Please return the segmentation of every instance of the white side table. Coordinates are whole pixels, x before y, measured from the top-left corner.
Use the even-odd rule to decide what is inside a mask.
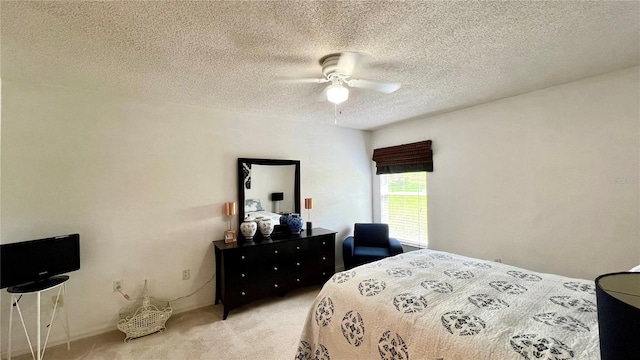
[[[50,278],[44,281],[18,286],[10,287],[6,290],[11,294],[11,305],[9,319],[9,323],[8,360],[11,360],[12,341],[13,307],[17,309],[31,352],[32,356],[34,360],[42,360],[53,323],[55,315],[58,310],[58,302],[62,293],[64,301],[66,301],[66,282],[70,276],[63,275]],[[29,294],[36,294],[37,298],[37,326],[36,335],[37,339],[36,354],[33,347],[19,304],[19,298]],[[42,292],[55,289],[58,288],[56,300],[44,343],[41,348],[41,296]],[[70,349],[70,337],[68,315],[68,311],[63,305],[66,325],[62,323],[67,335],[67,348]]]

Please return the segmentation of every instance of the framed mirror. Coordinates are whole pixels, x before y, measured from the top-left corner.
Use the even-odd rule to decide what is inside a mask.
[[[263,159],[251,158],[238,158],[237,168],[238,190],[238,236],[241,237],[240,225],[248,213],[253,217],[269,217],[273,219],[277,232],[279,225],[279,218],[281,213],[300,213],[300,160]]]

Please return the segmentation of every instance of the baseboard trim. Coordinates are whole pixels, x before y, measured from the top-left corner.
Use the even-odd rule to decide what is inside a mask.
[[[103,327],[70,336],[70,342],[72,343],[76,341],[95,336],[97,336],[116,331],[119,332],[116,326],[116,322],[114,324],[107,327]],[[172,315],[175,315],[210,306],[214,305],[213,300],[208,302],[194,305],[182,308],[179,307],[172,312]],[[12,349],[12,357],[20,356],[32,353],[28,347],[17,349]],[[59,345],[66,344],[66,338],[58,340],[48,339],[50,340],[47,346],[49,348]],[[0,354],[0,359],[6,359],[8,354],[8,350],[3,350]],[[125,337],[123,332],[123,342]]]

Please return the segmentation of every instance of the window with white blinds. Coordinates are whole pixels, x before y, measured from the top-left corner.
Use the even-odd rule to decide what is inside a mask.
[[[427,219],[427,190],[426,171],[380,175],[381,222],[389,224],[390,236],[397,238],[400,242],[412,246],[426,248],[428,242]]]

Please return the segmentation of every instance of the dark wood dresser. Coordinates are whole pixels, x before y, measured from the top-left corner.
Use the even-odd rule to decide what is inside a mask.
[[[335,238],[336,232],[321,228],[314,228],[308,233],[305,229],[299,234],[274,234],[271,239],[258,239],[254,242],[240,241],[228,244],[222,240],[214,241],[216,274],[216,285],[215,304],[222,300],[223,308],[223,320],[227,318],[229,311],[256,300],[275,295],[283,295],[286,291],[305,286],[323,283],[335,273]]]

